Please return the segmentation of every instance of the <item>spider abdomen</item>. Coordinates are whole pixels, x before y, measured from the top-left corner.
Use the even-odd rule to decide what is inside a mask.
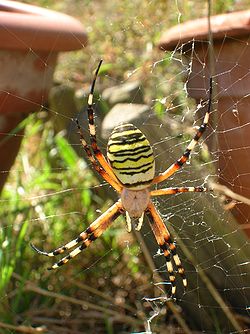
[[[118,179],[125,187],[136,190],[148,187],[154,177],[155,171],[155,161],[152,148],[149,142],[145,136],[137,127],[132,124],[123,124],[114,128],[108,142],[107,153],[108,158],[115,175]]]

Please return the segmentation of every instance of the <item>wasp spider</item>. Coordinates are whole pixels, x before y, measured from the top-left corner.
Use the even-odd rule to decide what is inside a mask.
[[[80,134],[80,141],[93,167],[120,195],[120,199],[98,218],[84,231],[75,239],[60,247],[50,252],[42,251],[31,245],[38,253],[46,256],[53,257],[74,248],[69,254],[53,265],[48,270],[55,269],[65,264],[86,248],[104,232],[111,224],[115,219],[121,215],[125,215],[128,233],[132,228],[132,224],[135,224],[135,228],[138,232],[142,226],[144,218],[144,214],[148,217],[149,223],[154,234],[157,242],[165,257],[171,285],[171,293],[173,297],[176,291],[175,274],[175,267],[182,279],[184,287],[188,286],[184,270],[179,257],[176,251],[176,247],[172,239],[168,230],[153,203],[150,197],[167,195],[188,192],[201,192],[206,191],[206,188],[200,187],[190,187],[168,188],[154,190],[150,190],[150,186],[166,180],[183,166],[189,158],[191,152],[207,127],[209,116],[211,110],[212,90],[212,78],[210,81],[210,89],[207,110],[202,124],[181,157],[166,170],[155,177],[155,161],[152,148],[144,134],[136,127],[132,124],[123,124],[115,127],[108,141],[107,152],[107,160],[97,145],[94,119],[93,96],[96,79],[102,62],[101,59],[95,74],[88,99],[88,114],[90,141],[92,145],[88,145],[84,138],[83,132],[79,124],[78,120],[75,120]]]

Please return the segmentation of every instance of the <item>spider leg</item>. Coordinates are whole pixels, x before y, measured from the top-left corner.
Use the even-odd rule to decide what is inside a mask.
[[[97,144],[96,133],[96,129],[94,121],[94,113],[95,111],[93,105],[93,99],[95,84],[98,74],[100,68],[102,63],[101,59],[96,70],[94,78],[91,86],[90,93],[88,97],[88,105],[87,109],[88,115],[89,129],[91,142],[91,146],[96,157],[100,164],[110,176],[120,184],[115,175],[110,165],[103,154],[102,153],[98,145]]]
[[[189,158],[191,152],[194,148],[205,131],[208,123],[211,110],[212,102],[212,78],[210,78],[210,85],[209,92],[208,107],[204,117],[203,122],[196,133],[194,137],[189,144],[186,149],[183,155],[173,164],[165,171],[157,176],[153,179],[152,184],[155,184],[164,181],[181,168],[186,162]]]
[[[99,166],[88,145],[85,139],[84,140],[84,135],[79,123],[78,119],[75,119],[75,122],[79,131],[80,137],[80,141],[87,155],[87,156],[95,170],[102,176],[104,180],[105,180],[116,190],[117,190],[120,194],[122,187],[119,181],[108,173],[104,168]]]
[[[150,202],[147,208],[146,213],[150,221],[150,225],[155,236],[158,244],[163,252],[166,260],[167,269],[169,273],[169,278],[172,286],[171,293],[173,297],[176,292],[176,287],[174,270],[172,260],[173,258],[174,263],[177,268],[178,272],[182,278],[184,288],[188,287],[187,286],[187,280],[185,274],[185,272],[178,255],[176,252],[176,248],[172,240],[169,232],[163,221],[152,202]]]
[[[86,242],[84,241],[92,237],[93,234],[96,233],[97,230],[100,226],[100,218],[102,217],[98,217],[84,232],[80,233],[78,237],[72,240],[66,244],[50,252],[48,252],[38,249],[35,245],[31,243],[31,247],[38,253],[49,257],[54,257],[58,255],[62,254],[66,251],[74,247],[81,242]]]
[[[189,192],[205,192],[209,190],[207,188],[198,186],[199,187],[180,187],[157,189],[150,192],[150,195],[153,196],[169,195],[173,194]]]
[[[64,246],[60,247],[53,251],[48,253],[44,251],[42,251],[37,248],[31,243],[31,247],[40,254],[51,257],[61,254],[70,249],[74,247],[81,242],[83,243],[72,251],[66,256],[58,262],[48,269],[54,269],[67,263],[71,259],[78,255],[82,250],[86,248],[104,232],[119,215],[123,213],[122,205],[120,199],[104,213],[99,217],[83,232],[75,239],[71,241]]]

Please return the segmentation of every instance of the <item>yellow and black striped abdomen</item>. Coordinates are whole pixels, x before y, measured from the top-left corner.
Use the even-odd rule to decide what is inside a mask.
[[[108,141],[107,154],[109,161],[116,176],[125,187],[136,190],[146,188],[151,182],[154,177],[155,169],[155,161],[152,148],[145,136],[138,128],[131,124],[123,124],[114,128],[114,129]]]

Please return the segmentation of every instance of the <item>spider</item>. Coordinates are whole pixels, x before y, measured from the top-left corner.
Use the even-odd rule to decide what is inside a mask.
[[[135,230],[140,231],[144,220],[144,214],[148,217],[149,223],[158,244],[166,259],[166,265],[171,285],[171,295],[174,296],[176,292],[175,271],[181,276],[184,288],[187,288],[187,281],[181,261],[176,251],[176,247],[164,222],[152,201],[150,197],[168,195],[172,194],[190,192],[203,192],[208,190],[203,187],[181,187],[150,190],[150,186],[161,182],[167,179],[182,167],[189,158],[191,152],[204,132],[208,124],[212,101],[212,77],[210,83],[208,106],[202,124],[180,158],[167,169],[155,177],[155,161],[152,148],[149,142],[143,133],[136,127],[132,124],[122,124],[115,127],[110,136],[107,147],[107,159],[102,153],[97,143],[96,136],[96,130],[94,122],[94,116],[93,97],[95,84],[102,61],[101,59],[96,70],[93,80],[88,98],[88,106],[87,110],[88,114],[89,130],[91,145],[88,145],[85,139],[81,128],[77,119],[75,120],[79,133],[82,146],[86,153],[88,158],[96,172],[116,190],[120,196],[120,199],[98,218],[84,231],[79,234],[78,237],[64,245],[50,252],[41,251],[32,244],[32,248],[40,254],[51,257],[61,254],[73,248],[75,248],[58,262],[52,265],[48,270],[55,269],[65,264],[72,259],[99,237],[110,226],[113,221],[121,215],[125,215],[128,233],[132,230],[132,224],[134,224]]]

